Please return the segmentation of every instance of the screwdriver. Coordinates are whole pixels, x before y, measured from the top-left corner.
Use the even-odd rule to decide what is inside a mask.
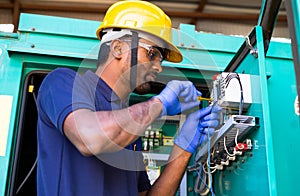
[[[198,96],[197,99],[199,101],[213,101],[213,99],[211,98],[207,98],[200,96]]]

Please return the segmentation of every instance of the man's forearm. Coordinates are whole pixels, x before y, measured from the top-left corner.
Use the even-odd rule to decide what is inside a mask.
[[[140,137],[148,126],[160,115],[162,108],[161,102],[158,99],[154,98],[151,100],[134,105],[122,110],[94,112],[86,109],[82,109],[72,112],[66,119],[64,125],[64,132],[69,139],[83,155],[88,156],[98,154],[105,152],[112,152],[120,150],[128,145]]]
[[[158,98],[153,98],[148,101],[133,105],[125,109],[116,111],[112,111],[112,116],[115,120],[118,125],[124,132],[125,133],[127,133],[135,135],[141,135],[148,126],[153,123],[153,121],[157,119],[157,118],[160,114],[162,110],[162,105]]]
[[[185,151],[176,145],[174,145],[167,165],[165,167],[163,172],[160,176],[155,182],[154,184],[149,191],[147,195],[175,195],[185,171],[192,154],[186,151]]]

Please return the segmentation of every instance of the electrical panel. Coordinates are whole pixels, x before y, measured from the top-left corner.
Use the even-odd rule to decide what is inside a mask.
[[[212,105],[217,104],[222,107],[220,125],[212,136],[199,146],[194,158],[194,164],[187,169],[191,172],[196,172],[197,176],[194,187],[194,192],[195,192],[201,195],[208,195],[209,193],[213,193],[213,187],[212,183],[213,179],[213,173],[218,170],[222,170],[226,167],[231,165],[235,161],[237,157],[242,155],[247,151],[251,151],[253,145],[251,138],[247,136],[257,128],[259,119],[253,116],[245,115],[252,103],[251,80],[251,75],[247,74],[243,74],[224,72],[213,78],[213,82],[211,92]]]

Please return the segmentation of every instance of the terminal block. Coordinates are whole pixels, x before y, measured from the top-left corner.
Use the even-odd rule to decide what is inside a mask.
[[[249,133],[256,128],[258,124],[258,120],[257,118],[252,116],[238,115],[232,115],[220,129],[216,131],[216,133],[211,137],[210,142],[210,149],[211,149],[217,146],[220,156],[225,153],[224,144],[223,146],[224,137],[226,137],[226,141],[225,145],[229,147],[230,146],[235,146],[236,138],[238,142],[239,141],[243,139]],[[196,154],[195,159],[198,162],[205,162],[207,159],[207,152],[209,148],[208,143],[207,141],[199,147]]]

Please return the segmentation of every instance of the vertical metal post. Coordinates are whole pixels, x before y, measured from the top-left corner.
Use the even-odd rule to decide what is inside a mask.
[[[274,155],[273,141],[272,134],[271,118],[270,113],[270,107],[268,89],[266,69],[266,61],[265,56],[263,52],[265,48],[264,47],[264,42],[265,40],[263,34],[263,30],[261,26],[257,26],[255,30],[256,30],[257,47],[258,51],[259,74],[260,78],[261,87],[262,109],[264,122],[266,153],[268,165],[268,177],[270,196],[277,196],[277,184],[275,164]]]

